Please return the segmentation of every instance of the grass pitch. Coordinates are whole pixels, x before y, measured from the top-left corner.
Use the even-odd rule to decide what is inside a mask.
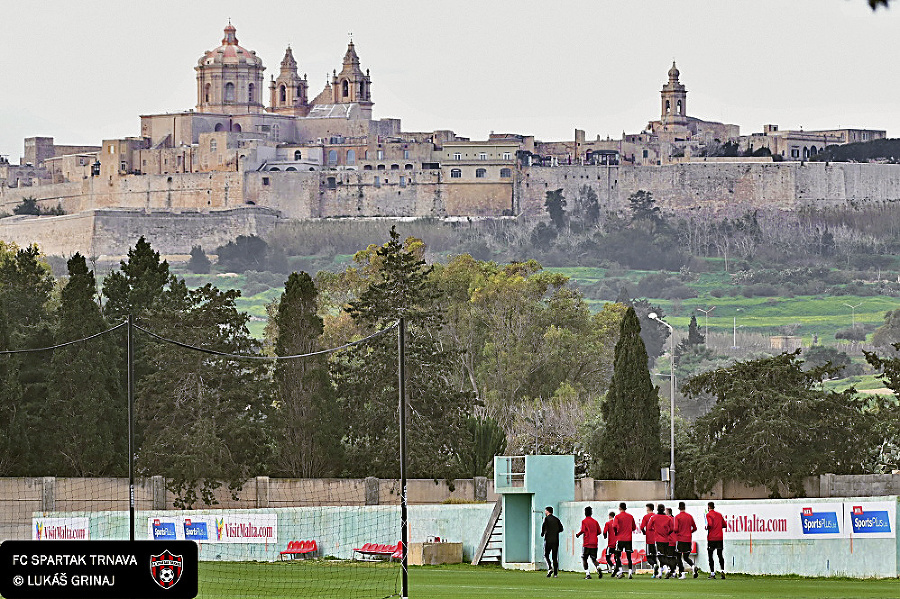
[[[729,575],[727,579],[708,580],[703,572],[697,580],[654,580],[644,573],[631,580],[615,580],[606,575],[601,579],[584,580],[582,573],[562,572],[557,579],[546,578],[545,573],[509,571],[493,566],[462,566],[411,567],[409,573],[410,597],[416,599],[545,599],[549,597],[616,597],[662,599],[751,599],[759,597],[801,599],[867,599],[900,597],[900,579],[863,580],[830,578],[764,577]],[[381,597],[387,583],[387,593],[400,592],[399,565],[378,565],[377,576],[371,577],[345,564],[318,565],[312,562],[294,562],[283,564],[246,564],[200,563],[200,597],[204,599],[255,597],[317,598],[322,597]]]

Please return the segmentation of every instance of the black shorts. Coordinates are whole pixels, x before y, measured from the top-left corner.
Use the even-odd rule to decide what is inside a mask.
[[[692,543],[690,542],[678,541],[676,547],[676,553],[691,553],[692,549]]]
[[[583,551],[582,556],[583,559],[591,558],[596,560],[598,555],[598,548],[594,547],[590,548],[586,547],[583,547]]]
[[[632,541],[618,541],[616,547],[617,551],[624,551],[628,553],[632,553]]]
[[[665,543],[656,543],[657,553],[658,555],[667,556],[671,557],[674,556],[674,548],[671,544]]]
[[[656,555],[657,551],[656,547],[656,543],[646,543],[645,554],[648,555]]]
[[[723,540],[707,540],[707,550],[709,551],[716,550],[720,550],[724,548]]]

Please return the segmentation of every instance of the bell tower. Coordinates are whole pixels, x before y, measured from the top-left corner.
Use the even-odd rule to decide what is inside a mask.
[[[668,72],[668,81],[663,87],[661,91],[661,121],[663,125],[686,125],[688,121],[686,110],[686,90],[684,85],[679,82],[680,73],[676,66],[674,60],[672,66]]]
[[[307,97],[308,89],[308,83],[305,77],[301,79],[298,74],[297,63],[293,56],[291,47],[288,46],[280,67],[280,72],[277,79],[273,79],[270,83],[270,112],[294,116],[305,116],[310,112]]]
[[[371,99],[371,80],[367,70],[364,74],[360,67],[360,61],[355,49],[355,46],[351,39],[344,57],[341,71],[333,75],[331,84],[333,91],[335,104],[355,103],[359,104],[362,110],[370,115],[373,103]]]

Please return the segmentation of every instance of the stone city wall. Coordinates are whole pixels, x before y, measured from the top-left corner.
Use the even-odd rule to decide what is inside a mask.
[[[596,191],[602,212],[625,210],[628,196],[639,190],[651,191],[662,209],[676,211],[701,207],[728,214],[761,208],[789,210],[808,205],[822,206],[855,203],[900,201],[900,165],[832,163],[722,163],[718,162],[649,166],[581,166],[531,167],[514,172],[514,179],[446,180],[438,170],[355,170],[304,172],[224,172],[126,176],[107,179],[92,176],[79,182],[0,189],[0,212],[10,213],[25,198],[34,197],[45,210],[61,205],[69,218],[44,219],[5,218],[0,221],[0,239],[23,244],[37,242],[50,254],[69,254],[76,250],[93,255],[120,255],[144,232],[164,254],[187,253],[197,242],[210,249],[241,235],[265,234],[273,218],[303,219],[365,217],[487,217],[514,214],[545,215],[546,192],[561,188],[571,207],[585,185]],[[270,212],[232,212],[240,208],[266,209]]]

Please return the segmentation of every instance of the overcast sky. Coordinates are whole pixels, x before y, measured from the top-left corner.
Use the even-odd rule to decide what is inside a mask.
[[[659,91],[674,58],[688,91],[688,113],[692,116],[738,124],[746,135],[771,122],[786,128],[860,127],[886,129],[890,137],[900,137],[900,64],[898,60],[900,5],[872,12],[865,0],[615,0],[568,1],[492,0],[437,2],[425,0],[259,3],[243,1],[158,1],[1,2],[0,20],[0,152],[17,164],[25,136],[53,136],[59,144],[99,145],[101,139],[138,135],[139,115],[192,109],[196,103],[195,63],[204,51],[218,46],[230,17],[242,46],[256,51],[264,61],[266,80],[277,71],[286,46],[291,45],[301,73],[309,73],[310,99],[321,91],[327,73],[339,68],[351,31],[364,69],[371,69],[375,118],[401,117],[404,131],[450,130],[481,140],[492,131],[531,134],[542,140],[572,139],[574,128],[585,129],[588,138],[638,131],[659,115]]]

